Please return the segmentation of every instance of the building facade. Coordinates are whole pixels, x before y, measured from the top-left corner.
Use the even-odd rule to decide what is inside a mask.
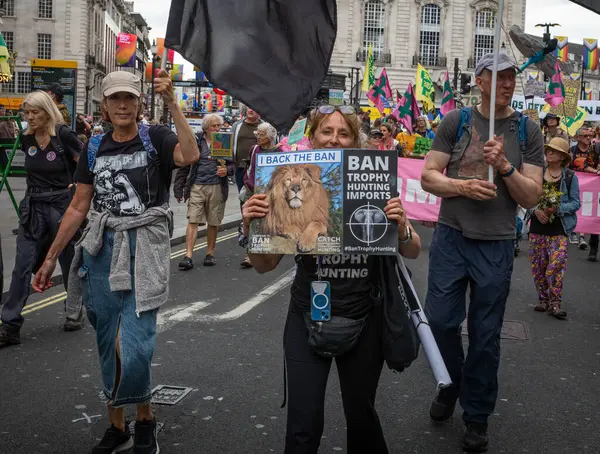
[[[458,59],[458,73],[473,75],[475,65],[480,57],[494,48],[494,28],[498,5],[496,0],[338,0],[338,34],[331,62],[331,68],[334,73],[350,74],[352,68],[360,68],[362,76],[369,46],[373,49],[377,76],[381,68],[386,68],[392,87],[403,93],[410,81],[414,83],[417,64],[421,64],[430,71],[432,79],[436,85],[436,99],[441,99],[441,82],[447,70],[453,80],[456,59]],[[525,22],[526,0],[506,0],[503,21],[506,30],[515,24],[523,28]],[[502,31],[501,39],[507,53],[512,51],[508,36]],[[473,91],[463,99],[467,105],[477,94]],[[515,48],[515,58],[520,60],[521,56]]]
[[[143,78],[143,69],[149,58],[148,25],[141,15],[134,13],[134,3],[121,0],[2,0],[4,7],[3,23],[0,28],[10,52],[16,52],[15,73],[11,83],[0,84],[0,98],[8,98],[17,101],[31,90],[31,59],[71,60],[77,62],[76,99],[76,113],[99,114],[101,97],[100,87],[102,78],[109,72],[117,69],[115,56],[116,48],[116,37],[120,31],[138,35],[138,47],[136,51],[136,68],[122,68],[131,71]],[[146,92],[148,87],[143,84],[142,89]]]

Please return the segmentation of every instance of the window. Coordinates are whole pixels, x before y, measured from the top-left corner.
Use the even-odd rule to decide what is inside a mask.
[[[38,34],[38,45],[37,58],[42,59],[52,59],[52,34]]]
[[[4,3],[5,11],[5,15],[8,16],[14,16],[14,0],[5,0]]]
[[[491,9],[487,8],[477,12],[476,17],[475,38],[474,43],[474,53],[475,65],[483,55],[493,52],[494,44],[495,13]]]
[[[7,82],[0,84],[1,88],[2,93],[14,93],[15,89],[15,77],[13,76],[12,80],[9,82]]]
[[[52,1],[54,0],[39,0],[38,9],[38,17],[41,18],[52,18]]]
[[[14,33],[10,31],[5,31],[1,33],[5,41],[7,48],[8,52],[13,52],[14,48]]]
[[[429,4],[422,7],[420,38],[420,49],[421,63],[425,66],[436,66],[438,62],[440,38],[441,24],[441,12],[440,7],[434,4]]]
[[[25,94],[29,93],[31,90],[31,72],[17,72],[16,74],[17,84],[17,88],[16,93],[20,93]]]
[[[368,51],[369,46],[372,46],[374,59],[377,59],[384,50],[384,20],[385,6],[381,1],[375,0],[371,0],[365,5],[364,26],[363,48]]]

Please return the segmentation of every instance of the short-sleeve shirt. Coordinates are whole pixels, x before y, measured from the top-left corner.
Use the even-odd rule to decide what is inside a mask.
[[[168,203],[171,176],[174,165],[173,152],[178,142],[177,136],[165,126],[155,125],[149,128],[149,136],[157,152],[150,154],[145,150],[139,134],[134,138],[126,142],[117,142],[113,139],[112,132],[106,134],[101,141],[92,171],[88,166],[87,146],[79,161],[75,175],[75,182],[94,185],[93,208],[99,212],[109,211],[116,216],[141,215],[146,209]]]
[[[497,198],[485,201],[479,201],[460,196],[442,199],[438,222],[460,231],[468,238],[484,240],[497,240],[514,239],[516,234],[516,217],[517,203],[511,196],[503,178],[496,174],[494,182],[497,187]],[[462,111],[456,110],[445,116],[439,126],[432,145],[432,150],[452,155],[447,171],[452,178],[465,179],[478,178],[487,180],[487,167],[483,158],[483,148],[489,137],[489,120],[482,116],[476,108],[471,108],[471,116],[472,138],[462,157],[458,156],[459,151],[455,149],[457,132]],[[506,157],[516,169],[520,169],[524,163],[542,168],[544,164],[544,139],[539,125],[531,119],[527,119],[527,143],[525,152],[521,152],[518,133],[519,126],[517,113],[515,111],[511,116],[496,120],[495,134],[503,140]],[[457,175],[452,175],[451,166],[457,166]],[[457,163],[453,164],[454,159],[460,159]]]
[[[589,168],[597,169],[599,165],[598,159],[595,153],[594,149],[596,145],[592,143],[589,147],[587,151],[582,151],[577,144],[571,149],[572,161],[570,166],[572,170],[583,172],[586,168],[591,167]]]
[[[65,189],[73,182],[73,174],[75,167],[75,158],[79,157],[83,146],[73,133],[67,128],[64,134],[59,132],[61,136],[60,141],[62,144],[63,152],[57,150],[53,144],[57,140],[51,140],[49,144],[43,150],[38,144],[34,134],[25,134],[21,133],[21,148],[25,155],[25,169],[27,173],[26,178],[27,187],[45,190],[48,189],[56,190]]]
[[[375,257],[364,254],[329,255],[322,256],[321,275],[320,280],[330,282],[331,314],[333,315],[356,319],[366,315],[373,307],[372,291]],[[302,312],[311,312],[311,282],[319,280],[317,276],[317,256],[299,255],[296,258],[297,266],[296,275],[291,288],[291,299],[294,306]]]

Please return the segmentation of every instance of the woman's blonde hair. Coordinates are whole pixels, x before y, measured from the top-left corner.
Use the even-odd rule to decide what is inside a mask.
[[[216,122],[220,123],[218,124],[222,126],[224,121],[220,114],[216,114],[212,113],[214,114],[209,114],[204,117],[202,121],[202,127],[204,132],[208,132],[208,130],[211,124]]]
[[[22,103],[23,108],[26,109],[27,107],[44,111],[48,116],[47,130],[50,136],[56,136],[56,126],[64,124],[64,120],[62,115],[55,104],[52,98],[44,91],[35,91],[28,94],[24,99]],[[27,129],[24,134],[29,135],[34,134],[34,130],[31,127],[29,122]]]

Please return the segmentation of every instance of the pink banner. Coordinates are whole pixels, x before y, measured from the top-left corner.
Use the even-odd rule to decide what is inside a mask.
[[[424,166],[424,160],[416,159],[398,158],[398,190],[409,219],[420,221],[437,221],[441,199],[423,190],[420,183],[421,172]],[[585,173],[577,172],[579,182],[581,207],[577,214],[578,220],[576,231],[580,233],[593,233],[600,234],[600,176]]]

